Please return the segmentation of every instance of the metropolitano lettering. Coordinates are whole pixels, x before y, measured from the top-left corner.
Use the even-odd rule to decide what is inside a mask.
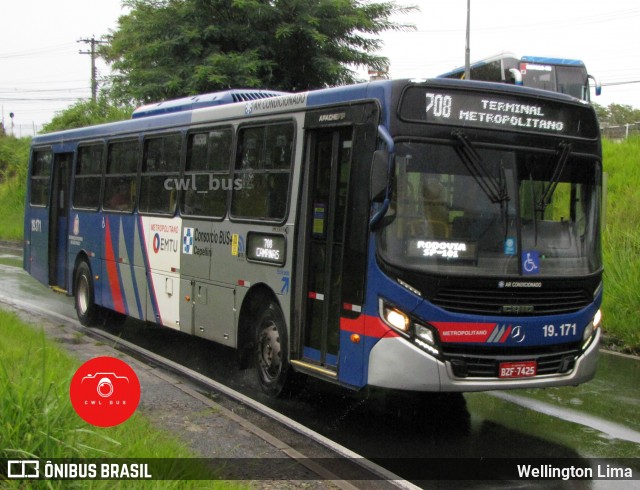
[[[565,126],[564,122],[544,118],[546,117],[541,106],[513,103],[509,103],[495,100],[483,99],[481,103],[483,111],[463,110],[459,110],[459,120],[464,121],[484,123],[488,125],[505,126],[543,130],[554,132],[562,132]]]

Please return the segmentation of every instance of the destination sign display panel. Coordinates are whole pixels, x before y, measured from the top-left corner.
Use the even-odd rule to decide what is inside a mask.
[[[274,234],[269,234],[253,232],[249,232],[247,239],[247,259],[282,266],[285,262],[286,241],[284,235]]]
[[[453,125],[457,126],[520,132],[548,134],[595,139],[599,132],[595,117],[590,108],[528,96],[518,97],[507,94],[467,91],[444,88],[415,86],[405,90],[400,103],[399,115],[404,121]]]

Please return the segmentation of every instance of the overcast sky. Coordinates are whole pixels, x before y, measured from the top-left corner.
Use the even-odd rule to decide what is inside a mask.
[[[640,28],[640,2],[636,0],[471,0],[471,60],[478,60],[506,50],[525,55],[581,59],[603,85],[603,96],[593,99],[605,107],[611,103],[627,104],[640,109],[640,50],[638,46],[638,32]],[[27,135],[78,99],[90,97],[90,57],[78,52],[88,50],[90,46],[76,41],[101,36],[116,28],[118,16],[122,15],[121,0],[5,0],[1,8],[0,53],[0,102],[4,124],[10,130],[9,113],[14,112],[15,135]],[[391,60],[390,74],[395,78],[434,76],[464,64],[466,13],[466,0],[398,0],[398,4],[412,4],[420,6],[421,12],[395,20],[416,24],[415,32],[392,32],[384,34],[385,48],[380,52]],[[98,61],[98,76],[109,75],[108,67]]]

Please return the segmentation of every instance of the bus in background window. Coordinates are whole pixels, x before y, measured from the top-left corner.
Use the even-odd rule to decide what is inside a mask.
[[[588,74],[585,64],[581,60],[527,56],[520,57],[512,53],[504,52],[471,64],[470,69],[471,80],[476,80],[509,83],[567,94],[586,101],[590,101],[590,81],[593,82],[596,97],[601,94],[601,85],[594,76]],[[463,79],[465,71],[464,66],[438,76],[441,78],[452,78]]]
[[[78,316],[83,325],[130,316],[237,349],[240,367],[254,367],[261,389],[274,396],[293,391],[307,375],[357,390],[376,387],[415,391],[470,391],[575,385],[593,378],[597,362],[603,274],[600,239],[602,163],[599,130],[594,108],[572,97],[551,92],[485,82],[435,79],[382,81],[294,94],[237,90],[150,105],[139,109],[131,120],[41,135],[32,139],[25,218],[24,268],[41,282],[74,297]]]

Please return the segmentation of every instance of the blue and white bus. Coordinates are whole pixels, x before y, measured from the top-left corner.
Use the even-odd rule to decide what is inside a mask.
[[[89,326],[113,311],[236,348],[241,367],[255,366],[262,389],[275,396],[288,391],[306,374],[357,390],[368,386],[418,391],[470,391],[579,384],[593,378],[597,362],[603,273],[600,236],[602,165],[599,129],[594,110],[583,101],[560,94],[492,83],[438,79],[384,81],[292,94],[234,90],[139,108],[131,120],[36,136],[32,142],[25,220],[24,268],[40,281],[73,296],[80,321]]]
[[[588,101],[590,100],[590,81],[593,85],[595,95],[599,96],[601,92],[601,86],[598,80],[587,72],[587,68],[581,60],[562,58],[556,58],[533,56],[520,56],[507,52],[503,52],[494,56],[472,63],[470,67],[470,76],[472,80],[488,81],[513,84],[563,93]],[[446,78],[464,79],[465,67],[459,67],[438,77]]]

